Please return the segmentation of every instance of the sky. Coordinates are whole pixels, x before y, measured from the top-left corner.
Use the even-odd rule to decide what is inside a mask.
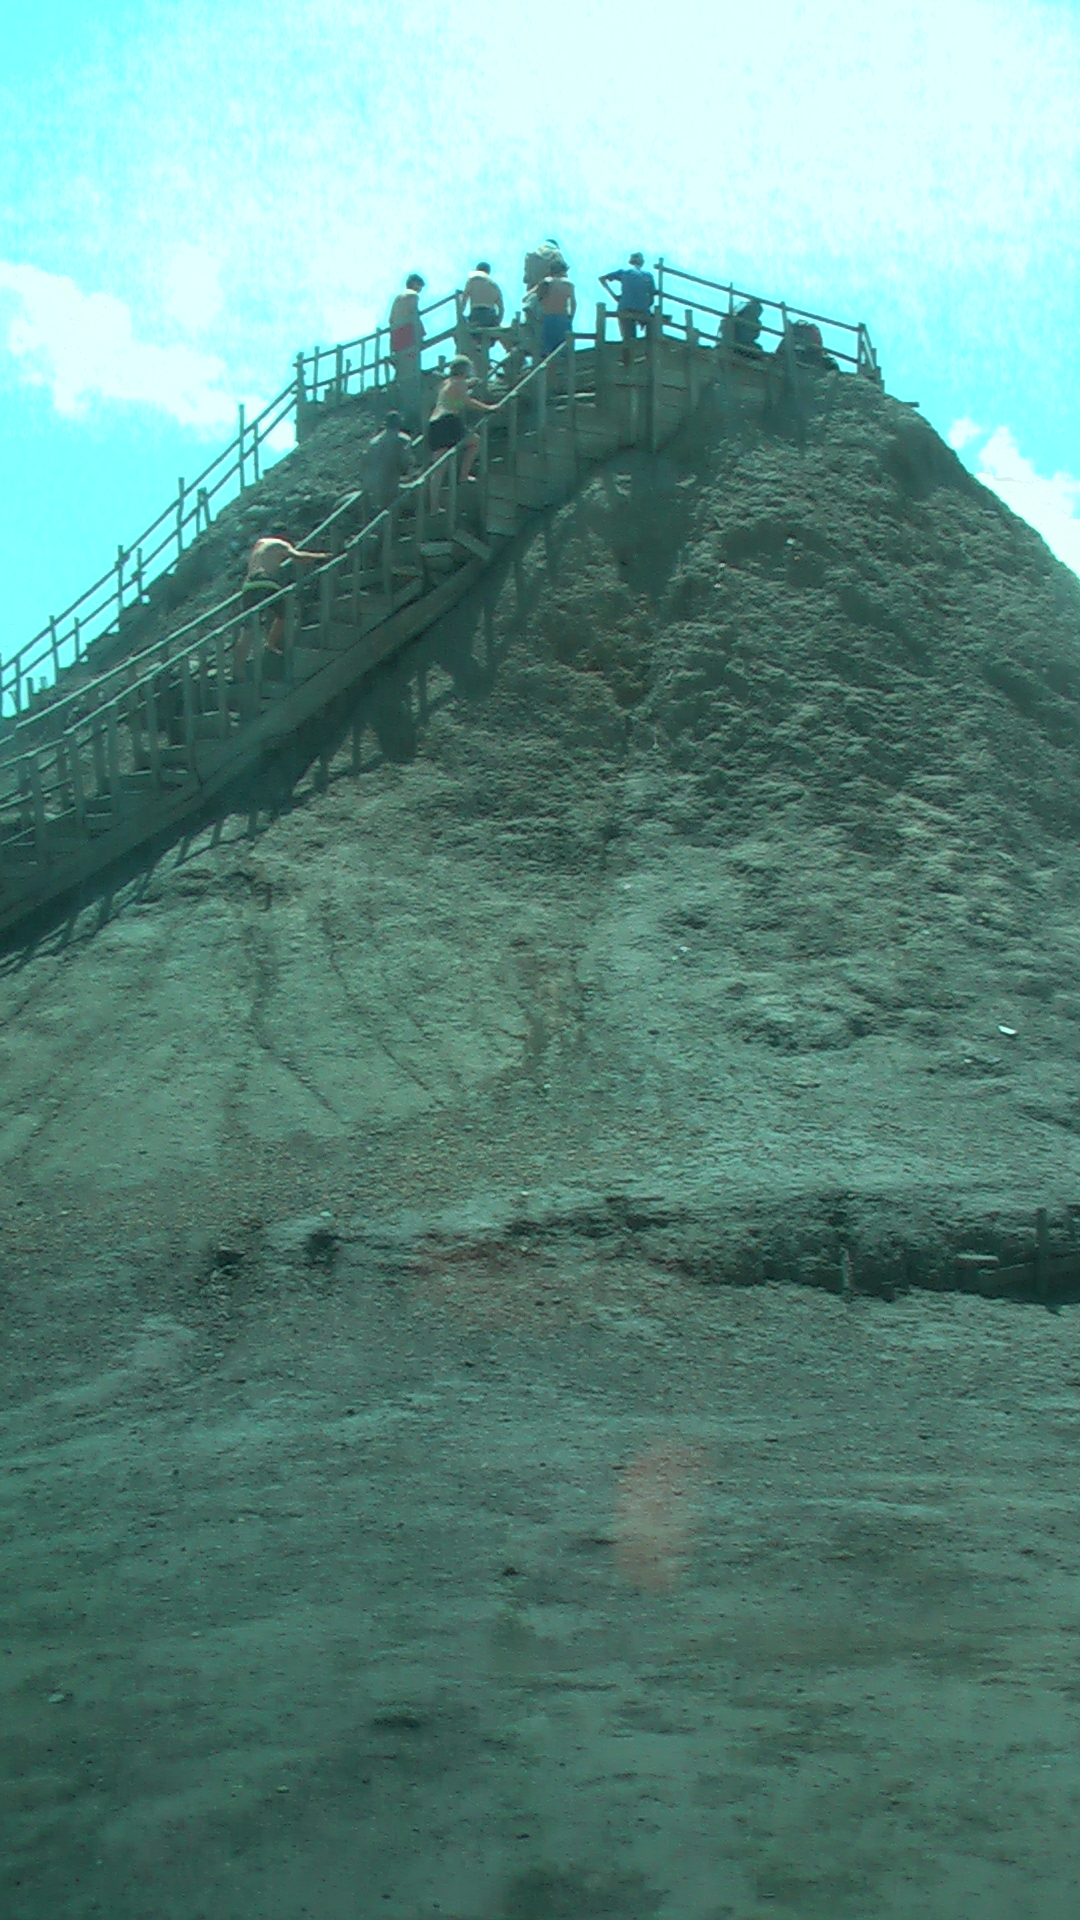
[[[0,19],[0,520],[5,580],[0,656],[7,655],[95,578],[235,431],[236,405],[269,399],[285,385],[296,350],[356,336],[381,321],[405,272],[417,267],[433,295],[452,289],[484,255],[516,304],[524,249],[549,233],[559,237],[588,315],[599,276],[632,249],[800,306],[868,323],[890,392],[913,401],[970,465],[1080,573],[1080,388],[1074,350],[1080,318],[1080,1],[913,0],[901,10],[870,0],[774,0],[767,11],[687,0],[669,18],[629,0],[557,0],[520,12],[448,0],[379,7],[362,0],[184,0],[39,0]]]

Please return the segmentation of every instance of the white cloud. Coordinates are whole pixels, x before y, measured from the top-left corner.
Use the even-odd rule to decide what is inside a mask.
[[[1057,557],[1080,576],[1080,478],[1062,470],[1048,478],[1038,474],[1032,462],[1022,454],[1010,430],[1001,425],[990,434],[978,455],[977,478],[999,496],[1017,514],[1037,530]]]
[[[955,451],[959,452],[973,441],[983,437],[987,431],[965,416],[953,422],[948,434],[948,443]]]
[[[167,265],[165,279],[165,299],[168,312],[188,332],[199,332],[211,324],[222,309],[222,295],[219,278],[219,261],[200,247],[185,242],[175,248]]]
[[[50,389],[57,412],[70,417],[83,415],[93,400],[144,405],[168,414],[182,426],[208,430],[234,426],[237,402],[224,386],[226,367],[219,357],[183,344],[160,346],[135,338],[130,308],[122,300],[105,293],[86,294],[67,276],[51,274],[29,265],[0,261],[0,315],[7,309],[6,348],[26,383]]]

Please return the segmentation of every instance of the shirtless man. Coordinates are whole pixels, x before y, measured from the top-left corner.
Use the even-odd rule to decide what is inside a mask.
[[[423,277],[416,272],[407,276],[404,289],[393,299],[389,316],[391,355],[403,413],[411,429],[418,429],[420,424],[420,363],[423,338],[423,324],[419,309],[419,296],[425,285]]]
[[[572,330],[572,324],[576,311],[576,291],[569,278],[566,262],[560,256],[552,262],[550,271],[537,287],[537,308],[540,316],[541,358],[546,359],[560,347]]]
[[[242,672],[253,640],[262,630],[265,634],[264,646],[267,652],[281,655],[284,630],[284,617],[280,603],[273,607],[268,631],[265,620],[267,604],[282,586],[281,571],[287,561],[302,563],[326,561],[332,556],[327,552],[295,548],[283,529],[275,529],[255,541],[250,554],[241,596],[243,610],[252,617],[241,626],[237,635],[233,655],[233,677],[238,680]]]
[[[466,281],[463,291],[463,315],[467,320],[470,336],[475,352],[478,370],[483,378],[488,372],[488,355],[496,333],[504,318],[504,302],[501,290],[492,277],[490,263],[480,260]]]

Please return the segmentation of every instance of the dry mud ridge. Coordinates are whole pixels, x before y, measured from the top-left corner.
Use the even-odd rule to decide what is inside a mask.
[[[1080,586],[909,410],[852,380],[822,394],[802,439],[725,414],[718,395],[665,453],[613,461],[527,537],[480,593],[188,838],[114,880],[2,961],[1,1129],[0,1910],[12,1920],[455,1915],[456,1920],[1074,1918],[1080,1910],[1080,1344],[1071,1290],[982,1298],[976,1260],[1030,1260],[1038,1208],[1057,1256],[1075,1245],[1080,1114]],[[349,484],[349,429],[339,421],[277,472],[279,496]]]

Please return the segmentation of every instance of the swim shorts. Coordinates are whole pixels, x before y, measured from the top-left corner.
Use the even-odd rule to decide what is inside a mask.
[[[572,322],[567,314],[542,314],[541,340],[543,357],[546,358],[555,351],[572,332]]]
[[[428,424],[427,435],[429,449],[434,452],[444,451],[458,444],[465,436],[465,424],[459,416],[449,413],[432,417]]]

